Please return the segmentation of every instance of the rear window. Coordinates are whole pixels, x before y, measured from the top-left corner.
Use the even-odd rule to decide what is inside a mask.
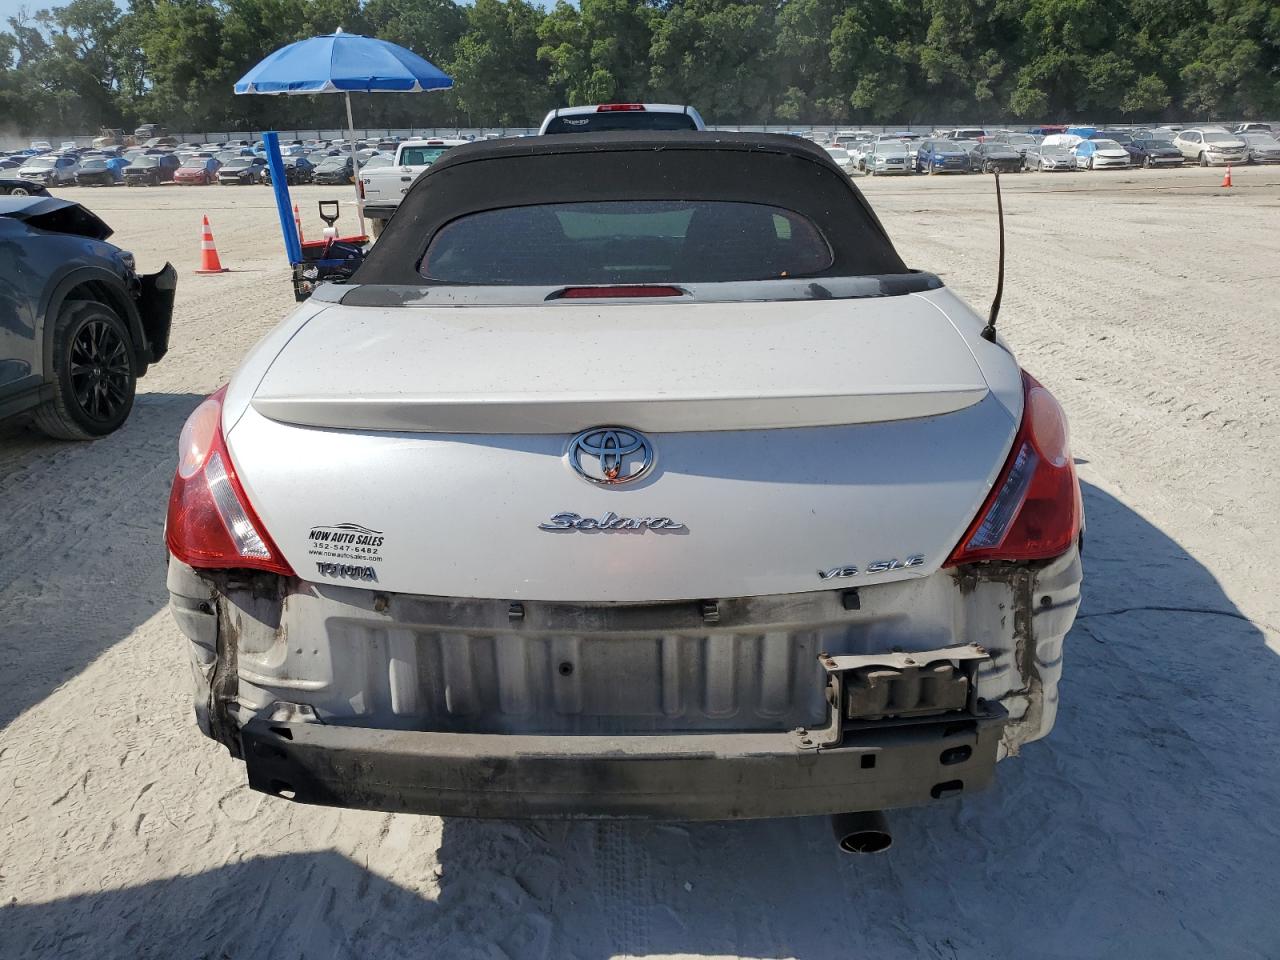
[[[400,164],[410,166],[421,166],[430,165],[440,158],[449,147],[443,146],[426,146],[422,147],[407,147],[403,149]]]
[[[549,204],[491,210],[463,216],[443,226],[432,239],[418,268],[422,277],[444,283],[512,285],[592,285],[601,284],[745,281],[809,275],[827,269],[833,262],[830,246],[816,226],[798,213],[769,205],[727,201],[611,201]]]
[[[681,113],[646,111],[610,111],[610,112],[556,116],[549,121],[544,134],[589,133],[634,130],[665,131],[696,130],[697,126],[691,116]]]

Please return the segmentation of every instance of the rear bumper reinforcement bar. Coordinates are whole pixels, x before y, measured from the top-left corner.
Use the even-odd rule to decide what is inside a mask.
[[[825,731],[754,734],[690,734],[643,736],[552,736],[401,731],[253,718],[240,732],[251,788],[306,803],[462,817],[699,820],[792,816],[922,805],[947,796],[985,788],[992,778],[998,744],[1007,716],[999,705],[983,704],[981,714],[890,721],[860,729],[845,728],[838,742],[819,742]]]

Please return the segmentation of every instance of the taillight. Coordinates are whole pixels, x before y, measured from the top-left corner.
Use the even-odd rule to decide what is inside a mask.
[[[986,560],[1034,560],[1055,557],[1066,551],[1079,537],[1082,519],[1082,503],[1077,479],[1069,449],[1067,420],[1060,406],[1050,392],[1024,371],[1024,414],[1008,460],[984,505],[947,561],[946,566]]]
[[[189,566],[201,568],[226,568],[247,567],[295,576],[253,511],[237,478],[221,429],[222,402],[226,392],[225,386],[206,399],[189,417],[179,437],[179,460],[168,506],[165,541],[171,554]]]
[[[615,104],[602,104],[597,107],[597,112],[633,112],[638,111],[642,112],[646,110],[644,104],[634,103],[619,103]]]

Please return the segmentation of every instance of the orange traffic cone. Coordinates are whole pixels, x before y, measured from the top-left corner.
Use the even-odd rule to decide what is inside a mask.
[[[201,245],[201,265],[195,272],[199,274],[214,274],[228,271],[221,264],[215,245],[207,215],[203,219]]]
[[[299,243],[304,242],[303,231],[298,206],[295,202],[293,206],[293,212]]]
[[[1231,188],[1233,184],[1232,183],[1231,167],[1228,163],[1221,186],[1224,188]]]

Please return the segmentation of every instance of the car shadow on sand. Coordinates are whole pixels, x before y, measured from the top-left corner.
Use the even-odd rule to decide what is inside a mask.
[[[195,394],[144,394],[139,394],[129,420],[118,432],[96,441],[79,443],[50,440],[22,421],[0,423],[0,552],[5,560],[0,575],[0,731],[166,605],[163,537],[164,517],[182,423],[203,397]]]
[[[852,958],[1274,958],[1280,941],[1275,885],[1280,843],[1275,811],[1280,800],[1280,659],[1258,628],[1240,615],[1211,574],[1155,526],[1103,491],[1087,486],[1086,602],[1067,647],[1062,706],[1054,735],[1002,765],[992,791],[892,815],[895,847],[881,856],[853,857],[838,852],[825,818],[710,824],[588,823],[445,821],[438,862],[424,849],[420,869],[388,879],[334,850],[264,856],[161,882],[0,908],[0,930],[14,956],[272,958],[571,958],[601,960],[621,956]]]

